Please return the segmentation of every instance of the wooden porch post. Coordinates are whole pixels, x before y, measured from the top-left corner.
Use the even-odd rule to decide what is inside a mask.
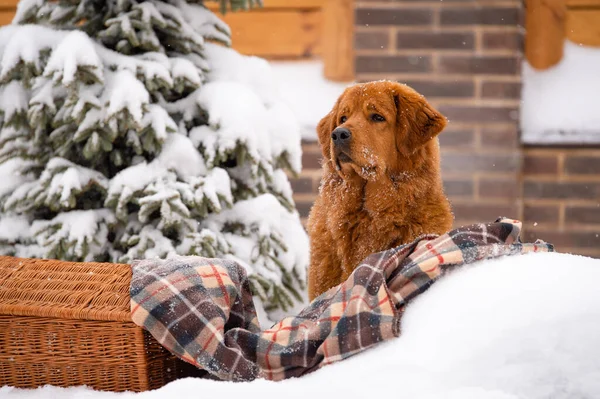
[[[535,69],[545,69],[558,63],[561,59],[563,55],[563,48],[565,37],[566,3],[565,0],[527,0],[526,5],[526,23],[525,54],[528,61]]]
[[[352,81],[354,77],[354,0],[325,0],[323,7],[322,57],[324,64],[324,74],[326,78],[335,81]]]

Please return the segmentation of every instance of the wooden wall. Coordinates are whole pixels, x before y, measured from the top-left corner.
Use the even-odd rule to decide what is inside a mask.
[[[0,26],[10,24],[13,18],[16,8],[17,0],[0,0]]]
[[[345,81],[352,80],[354,72],[352,40],[353,36],[353,0],[263,0],[263,7],[220,15],[218,1],[205,1],[206,6],[217,13],[231,28],[233,48],[244,54],[258,56],[270,59],[309,59],[321,56],[325,66],[324,75],[332,80]],[[12,21],[18,0],[0,0],[0,25],[8,24]]]
[[[224,15],[218,13],[219,8],[217,2],[205,2],[207,6],[218,14],[232,28],[232,39],[234,48],[242,53],[275,59],[306,58],[320,54],[323,25],[323,6],[326,0],[264,0],[264,6],[247,11],[241,11]]]
[[[566,25],[565,30],[568,39],[576,43],[592,46],[600,46],[600,0],[567,0],[567,4]]]

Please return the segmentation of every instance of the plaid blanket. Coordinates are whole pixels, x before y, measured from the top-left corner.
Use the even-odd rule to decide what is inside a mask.
[[[131,300],[132,319],[138,325],[146,329],[165,347],[180,358],[223,380],[244,381],[260,378],[276,380],[300,376],[360,352],[378,343],[399,336],[402,311],[410,300],[426,290],[441,276],[457,266],[485,259],[516,254],[553,251],[552,245],[541,242],[526,244],[519,241],[521,222],[499,218],[495,223],[473,225],[456,229],[441,236],[426,235],[409,244],[371,255],[360,264],[347,281],[321,295],[298,315],[286,318],[264,331],[259,328],[247,277],[243,268],[232,261],[194,257],[183,257],[165,260],[156,259],[137,261],[132,265]]]

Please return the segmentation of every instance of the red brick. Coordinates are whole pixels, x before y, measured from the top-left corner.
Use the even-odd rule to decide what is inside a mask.
[[[303,169],[321,169],[321,162],[322,156],[321,152],[311,151],[303,151],[302,158],[302,165]]]
[[[387,49],[389,46],[389,34],[386,32],[355,32],[354,38],[355,48],[360,50],[363,49]]]
[[[431,60],[429,56],[356,56],[355,72],[360,73],[390,73],[407,72],[426,73],[431,71]]]
[[[396,33],[396,45],[398,50],[407,49],[453,49],[470,50],[474,49],[474,43],[475,41],[473,32],[454,33],[442,32],[401,32]]]
[[[518,154],[488,154],[466,153],[442,153],[442,171],[449,173],[473,173],[473,171],[484,172],[518,172],[519,168],[519,158]]]
[[[516,176],[512,179],[494,178],[480,178],[478,186],[478,195],[482,198],[494,198],[511,199],[516,200],[519,196],[519,190],[520,186]]]
[[[509,75],[515,75],[519,73],[519,58],[515,56],[482,56],[478,55],[452,56],[447,56],[441,55],[439,62],[439,71],[443,73],[460,74],[486,74]]]
[[[518,110],[514,107],[486,107],[466,106],[442,105],[437,109],[448,118],[452,122],[479,122],[483,123],[494,122],[515,122],[518,118]]]
[[[556,230],[544,231],[536,230],[534,231],[528,231],[524,233],[523,241],[528,242],[532,242],[539,239],[554,245],[556,250],[561,251],[561,248],[596,248],[600,247],[600,234],[593,232],[569,231],[554,231]]]
[[[296,208],[301,218],[306,217],[308,216],[314,202],[315,201],[301,200],[300,201],[296,201]]]
[[[452,197],[463,197],[467,196],[472,197],[474,192],[473,187],[473,183],[471,179],[444,179],[443,183],[444,189],[446,195]]]
[[[514,31],[507,31],[503,32],[483,32],[482,43],[484,49],[497,50],[514,50],[518,51],[522,50],[523,46],[523,36],[520,32]]]
[[[474,146],[474,130],[472,129],[457,130],[449,128],[446,129],[438,136],[440,144],[443,150],[448,147],[455,147],[468,148]]]
[[[443,80],[434,80],[430,79],[425,81],[419,80],[400,81],[413,88],[420,93],[427,97],[439,97],[450,98],[448,97],[464,98],[473,97],[475,90],[473,80],[455,80],[451,81]]]
[[[294,193],[309,193],[313,192],[313,179],[308,177],[300,177],[298,178],[291,178],[290,181],[291,186]]]
[[[596,175],[600,174],[600,156],[592,157],[594,156],[568,156],[565,160],[565,166],[564,164],[565,173],[570,174],[591,174]]]
[[[523,189],[524,198],[565,199],[589,199],[591,200],[600,198],[600,183],[596,182],[591,182],[587,183],[581,182],[551,182],[529,181],[525,181]]]
[[[485,98],[513,99],[520,99],[521,95],[521,83],[519,82],[488,81],[483,81],[482,86],[482,97]]]
[[[513,148],[518,147],[518,132],[516,126],[511,127],[497,128],[483,128],[481,132],[481,143],[484,148],[496,148],[494,147]]]
[[[433,21],[433,11],[429,9],[409,9],[387,8],[358,8],[355,13],[355,25],[367,25],[371,26],[380,25],[430,25]]]
[[[524,206],[523,217],[523,221],[527,223],[527,225],[531,224],[540,223],[548,223],[557,224],[559,220],[559,206],[555,205],[546,205],[528,204]]]
[[[525,153],[523,161],[523,173],[526,175],[549,174],[556,174],[558,171],[558,160],[556,156],[538,156],[526,154]]]
[[[600,224],[600,198],[599,200],[599,204],[595,206],[567,206],[565,210],[565,224],[571,223],[592,224]]]
[[[449,8],[441,10],[440,21],[441,25],[517,25],[520,21],[520,12],[518,8],[481,7],[467,8],[462,7],[460,8]]]
[[[456,203],[452,205],[452,210],[458,223],[455,222],[455,227],[468,222],[492,222],[499,217],[503,217],[516,218],[518,215],[518,206],[511,204],[484,204],[480,203],[458,204]]]

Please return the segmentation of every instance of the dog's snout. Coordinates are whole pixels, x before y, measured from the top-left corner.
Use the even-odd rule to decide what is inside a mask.
[[[334,144],[335,145],[346,145],[348,144],[350,140],[352,135],[349,129],[345,128],[337,128],[332,132],[331,137]]]

